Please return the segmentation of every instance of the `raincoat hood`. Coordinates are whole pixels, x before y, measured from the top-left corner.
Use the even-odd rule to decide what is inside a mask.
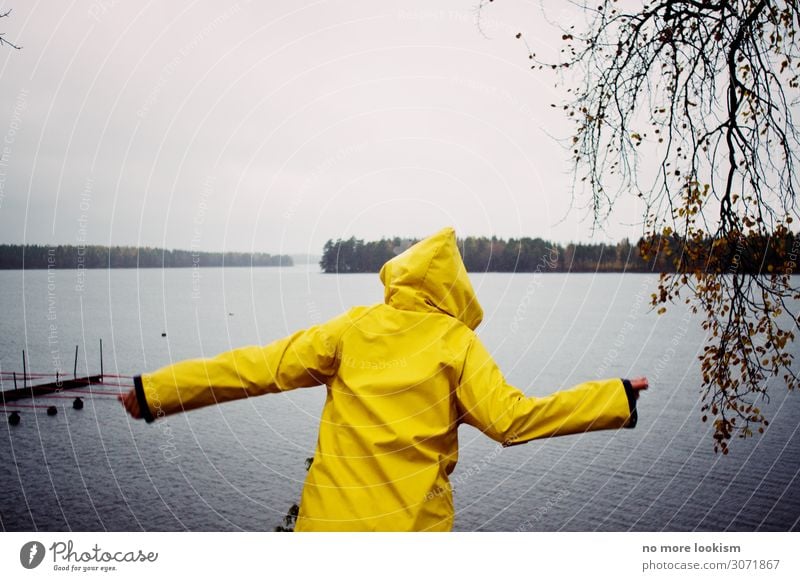
[[[385,287],[385,303],[397,309],[426,312],[440,312],[456,318],[473,330],[479,325],[483,317],[483,312],[475,294],[458,248],[454,229],[449,227],[417,243],[384,264],[380,271],[380,279]]]

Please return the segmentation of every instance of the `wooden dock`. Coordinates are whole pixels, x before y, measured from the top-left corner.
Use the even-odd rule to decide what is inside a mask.
[[[72,389],[94,385],[102,385],[103,375],[99,374],[89,376],[67,379],[36,385],[31,385],[21,388],[0,391],[0,403],[5,404],[5,403],[27,398],[33,398],[37,396],[43,396],[61,392]]]

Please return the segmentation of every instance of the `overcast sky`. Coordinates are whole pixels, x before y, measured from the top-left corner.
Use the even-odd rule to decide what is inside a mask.
[[[551,103],[564,99],[550,74],[530,70],[525,45],[513,36],[522,31],[540,55],[560,46],[560,33],[544,17],[563,23],[574,17],[553,1],[544,15],[538,2],[493,2],[482,11],[483,32],[475,25],[476,0],[379,2],[359,1],[288,1],[250,2],[93,0],[11,0],[0,4],[13,13],[0,21],[0,32],[23,49],[0,49],[0,243],[90,243],[318,254],[325,240],[339,237],[424,236],[449,224],[461,235],[538,236],[560,242],[591,239],[591,223],[580,199],[570,212],[570,167],[568,153],[555,137],[568,137],[570,127]],[[637,238],[641,230],[636,206],[622,203],[597,240]]]

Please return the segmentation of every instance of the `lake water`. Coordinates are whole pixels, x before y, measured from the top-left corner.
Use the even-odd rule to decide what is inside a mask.
[[[701,423],[698,355],[705,339],[698,320],[678,306],[659,317],[646,306],[657,280],[653,275],[585,274],[473,274],[473,282],[487,316],[478,331],[512,384],[535,396],[597,377],[648,375],[652,388],[640,398],[638,428],[556,438],[503,449],[471,427],[460,428],[460,460],[454,475],[457,531],[562,530],[735,531],[800,529],[800,395],[773,384],[770,402],[763,405],[771,424],[764,435],[733,442],[730,455],[713,454],[710,425]],[[71,410],[71,399],[44,399],[37,403],[57,406],[60,413],[50,418],[43,409],[23,409],[19,426],[0,423],[0,526],[4,530],[272,530],[299,496],[305,474],[304,459],[313,455],[318,420],[325,394],[321,387],[261,397],[181,414],[151,425],[129,420],[113,396],[90,396],[83,411]],[[21,349],[26,349],[29,371],[72,373],[75,345],[79,345],[78,374],[99,370],[99,339],[103,339],[105,373],[132,375],[184,358],[206,356],[247,344],[262,344],[336,315],[353,305],[383,301],[378,275],[325,275],[302,267],[275,269],[202,269],[146,270],[93,270],[80,277],[74,271],[0,271],[0,370],[22,370]],[[3,389],[13,387],[4,375]]]

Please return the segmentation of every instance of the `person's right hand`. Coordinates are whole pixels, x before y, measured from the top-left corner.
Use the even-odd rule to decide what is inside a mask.
[[[637,377],[639,378],[630,379],[629,381],[637,399],[641,390],[645,390],[649,387],[649,383],[646,377]]]

